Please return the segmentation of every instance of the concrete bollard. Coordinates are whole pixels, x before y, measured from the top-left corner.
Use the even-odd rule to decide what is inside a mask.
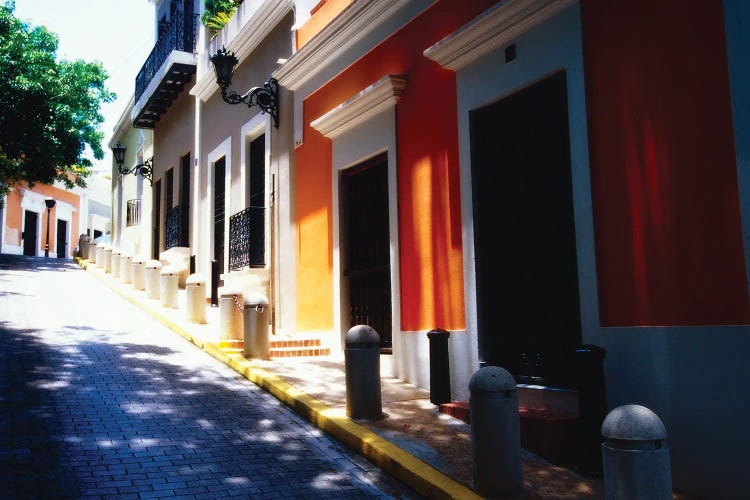
[[[265,294],[261,293],[247,295],[244,300],[244,316],[243,320],[244,336],[243,355],[247,358],[270,359],[270,353],[268,337],[269,333],[269,301]]]
[[[104,268],[104,245],[102,244],[97,244],[95,248],[95,263],[97,268]]]
[[[202,324],[206,323],[206,280],[199,274],[191,274],[186,281],[186,295],[187,297],[186,306],[187,317],[190,322]]]
[[[119,278],[120,272],[120,265],[121,251],[117,249],[113,249],[111,257],[111,271],[113,278]]]
[[[132,283],[135,289],[141,291],[145,289],[145,277],[146,263],[142,258],[136,257],[132,259],[131,266],[131,277]]]
[[[172,308],[178,308],[178,289],[179,283],[178,270],[173,266],[166,266],[160,270],[160,291],[159,293],[162,306]]]
[[[346,413],[348,417],[355,419],[377,420],[383,418],[380,372],[380,337],[374,329],[366,325],[356,325],[346,333],[344,343],[346,390]]]
[[[470,415],[474,470],[474,490],[485,497],[500,498],[514,498],[520,496],[523,486],[520,433],[519,403],[515,380],[509,372],[502,368],[494,366],[486,366],[475,372],[470,381]]]
[[[159,298],[160,287],[159,278],[160,280],[161,263],[156,260],[151,260],[146,263],[145,278],[145,289],[147,298],[158,300]]]
[[[667,434],[663,422],[653,411],[641,405],[626,405],[613,409],[604,420],[601,431],[604,441],[602,448],[604,491],[604,499],[636,499],[643,498],[668,500],[673,498],[669,450],[666,442]]]
[[[82,259],[89,260],[89,255],[90,237],[84,234],[79,237],[79,257]]]
[[[103,254],[104,268],[106,273],[111,273],[112,271],[112,265],[111,267],[112,259],[112,247],[108,246],[104,248]]]
[[[221,292],[219,296],[220,330],[220,339],[227,340],[243,340],[243,305],[244,303],[242,291],[228,289]]]
[[[88,259],[90,263],[95,264],[96,264],[96,252],[97,244],[92,239],[88,244]]]
[[[120,281],[126,284],[131,282],[131,264],[132,256],[128,255],[121,255],[120,260]]]

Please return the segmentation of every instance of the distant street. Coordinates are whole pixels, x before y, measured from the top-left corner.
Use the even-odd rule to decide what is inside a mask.
[[[74,264],[48,259],[0,255],[0,498],[36,497],[199,498],[338,498],[399,496],[402,487],[327,437],[281,403],[126,302]]]

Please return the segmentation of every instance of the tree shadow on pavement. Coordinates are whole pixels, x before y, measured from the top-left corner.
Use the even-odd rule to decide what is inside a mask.
[[[49,497],[98,495],[155,494],[156,490],[175,495],[221,493],[266,498],[297,495],[306,498],[323,498],[379,495],[369,483],[374,480],[371,469],[343,451],[343,445],[321,437],[321,432],[263,391],[230,371],[207,366],[203,353],[195,349],[195,355],[153,343],[134,343],[124,332],[95,330],[74,325],[55,332],[51,341],[45,332],[20,329],[0,320],[0,485],[0,497],[27,496]]]

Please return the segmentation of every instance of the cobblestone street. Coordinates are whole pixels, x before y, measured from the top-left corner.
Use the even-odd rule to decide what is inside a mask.
[[[0,259],[0,497],[83,497],[152,498],[156,497],[217,498],[235,496],[245,498],[333,498],[410,496],[409,490],[327,437],[281,403],[115,295],[74,264],[39,258],[24,258],[2,255]]]

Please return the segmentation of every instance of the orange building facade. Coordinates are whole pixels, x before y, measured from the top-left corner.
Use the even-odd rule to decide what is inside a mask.
[[[748,104],[739,29],[749,12],[738,2],[687,2],[533,1],[325,2],[297,32],[297,52],[273,74],[293,94],[295,147],[291,180],[295,258],[279,265],[294,265],[294,297],[285,297],[285,308],[294,307],[296,331],[327,335],[338,346],[352,324],[367,323],[379,330],[383,352],[392,352],[394,375],[423,387],[430,386],[428,330],[448,329],[452,399],[468,399],[468,379],[484,363],[507,367],[523,385],[577,391],[575,351],[590,343],[607,352],[598,382],[606,387],[608,407],[637,402],[655,409],[671,429],[675,484],[688,491],[710,494],[703,486],[734,464],[730,457],[702,467],[690,449],[718,455],[714,440],[697,437],[702,420],[726,414],[723,444],[747,413],[732,395],[750,374],[733,350],[749,353],[748,251],[742,235],[748,235],[747,181],[738,170],[747,147],[745,110]],[[712,408],[694,411],[692,395],[696,390],[712,394]],[[700,362],[711,368],[710,378],[687,372]],[[726,457],[742,456],[740,444],[724,451]]]
[[[36,184],[31,190],[27,187],[16,187],[7,195],[2,213],[3,235],[1,253],[37,256],[44,256],[47,244],[49,256],[66,259],[72,258],[74,249],[78,244],[81,208],[81,198],[79,194],[57,187]],[[55,199],[55,205],[49,212],[45,203],[47,199]],[[47,225],[49,220],[49,230]]]

